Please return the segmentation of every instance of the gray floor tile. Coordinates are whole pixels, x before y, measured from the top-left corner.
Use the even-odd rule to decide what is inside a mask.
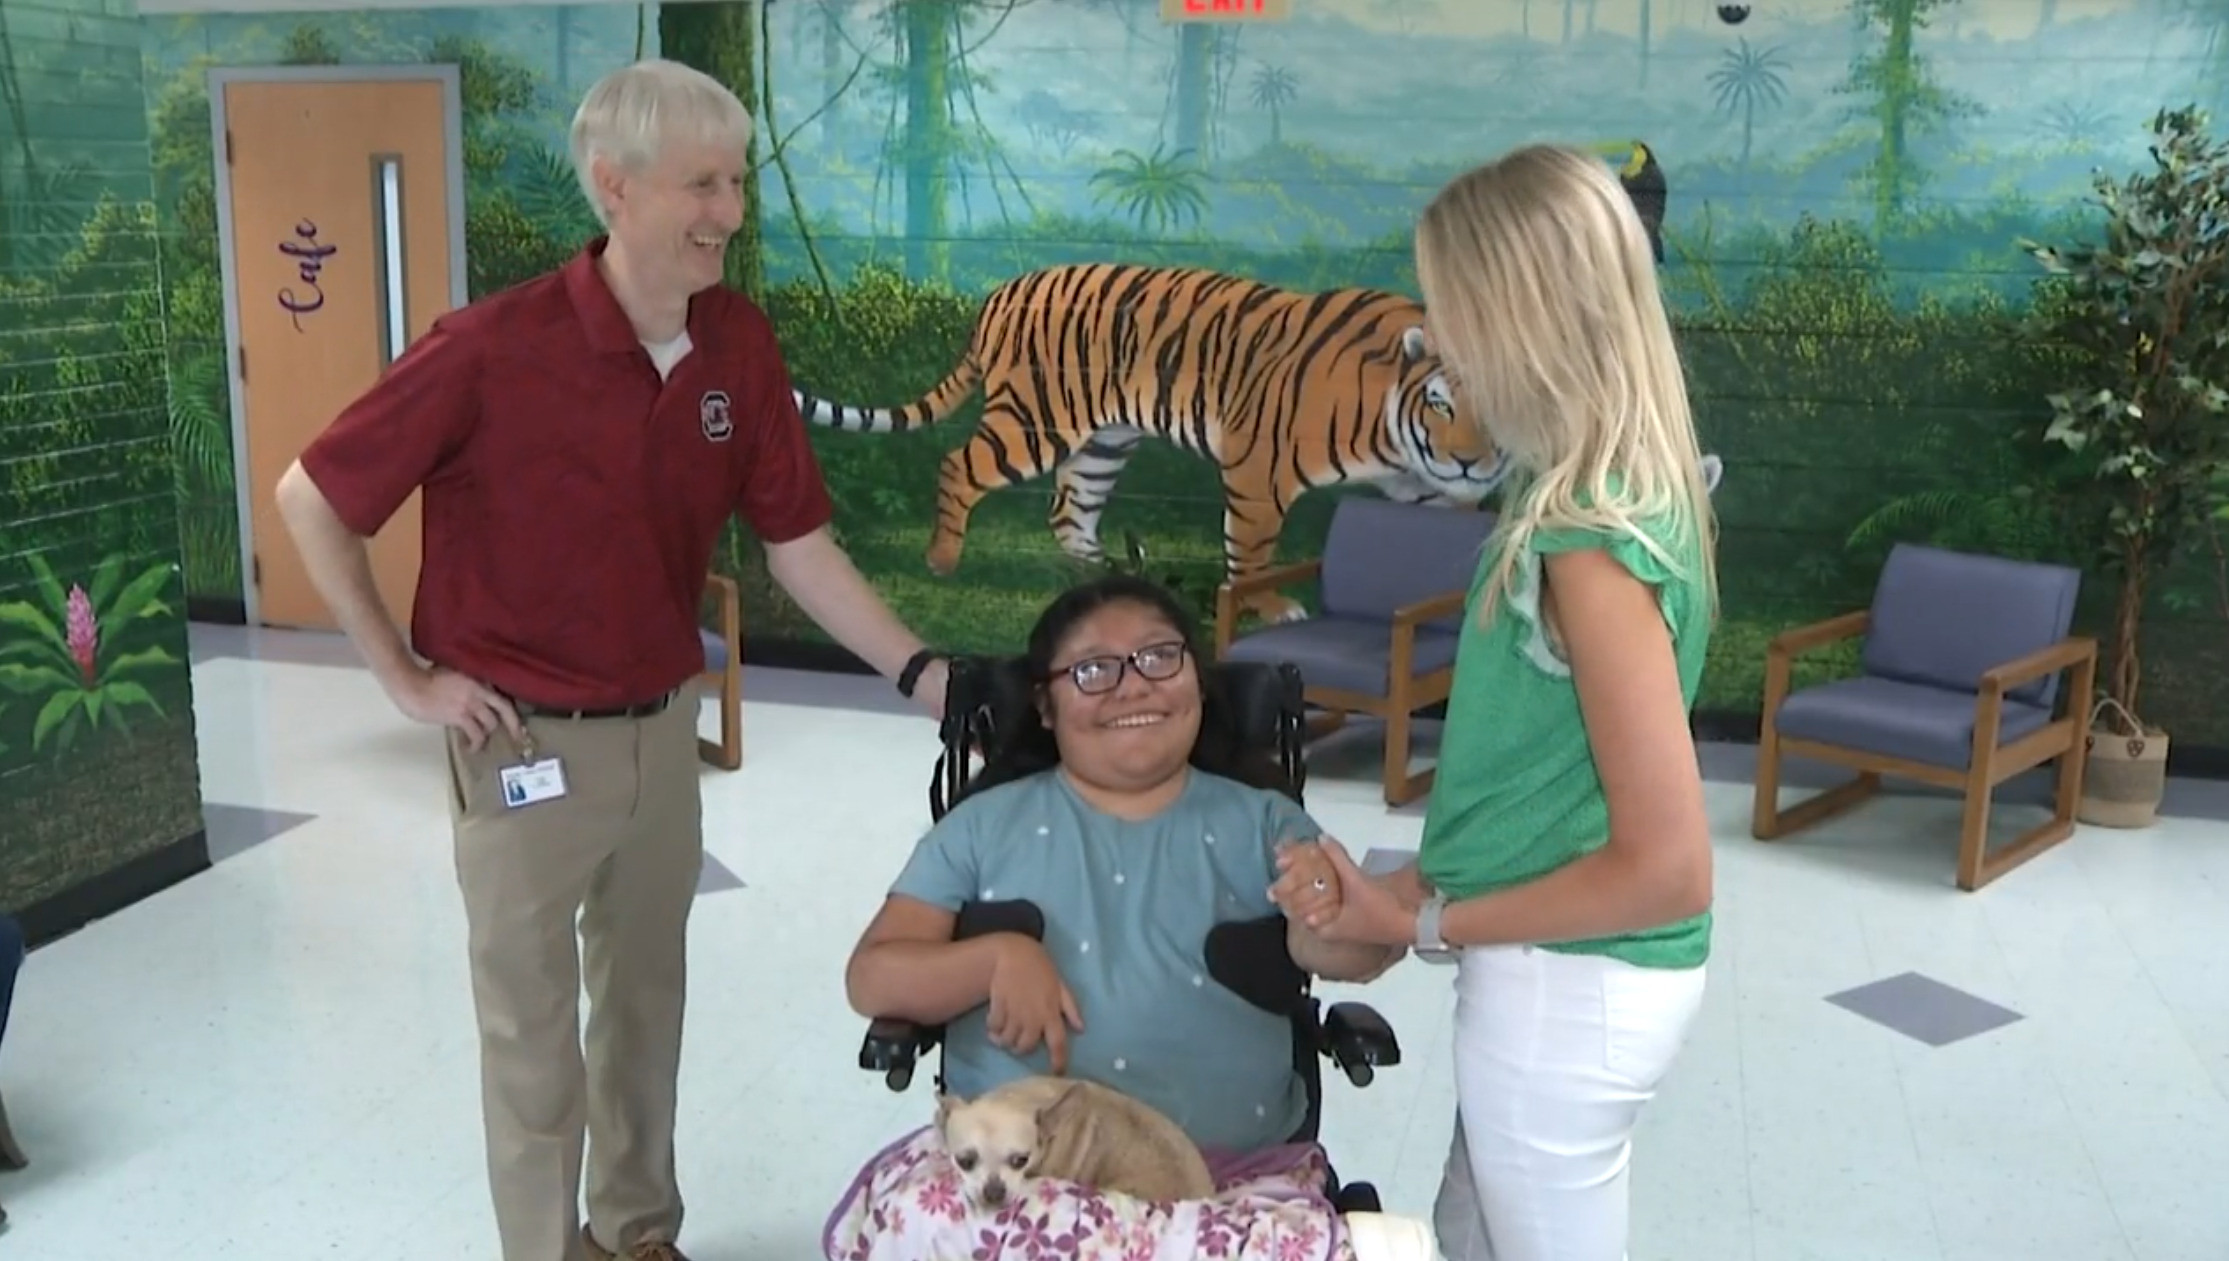
[[[1907,972],[1830,996],[1828,1001],[1887,1028],[1938,1048],[2024,1019],[2021,1014],[1918,973]]]
[[[212,801],[204,803],[203,812],[211,862],[220,862],[314,819],[316,815],[233,805]]]
[[[727,866],[708,852],[703,857],[703,865],[696,893],[701,897],[712,893],[743,888],[744,884]]]

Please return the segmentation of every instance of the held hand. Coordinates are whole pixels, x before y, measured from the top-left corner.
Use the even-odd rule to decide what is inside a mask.
[[[401,713],[415,721],[455,728],[463,734],[469,748],[477,751],[499,727],[518,740],[524,740],[524,728],[512,704],[503,695],[467,676],[437,666],[415,671],[388,690]]]
[[[1312,931],[1337,919],[1342,910],[1342,884],[1337,870],[1321,842],[1285,842],[1278,847],[1276,862],[1280,875],[1269,891],[1270,898],[1284,913],[1288,920],[1300,922]]]
[[[1338,841],[1327,838],[1313,846],[1331,866],[1342,895],[1337,915],[1322,924],[1310,924],[1313,931],[1326,941],[1404,947],[1414,942],[1416,933],[1416,908],[1405,904],[1399,891],[1364,874]]]
[[[992,971],[987,1028],[994,1043],[1018,1057],[1030,1055],[1042,1039],[1048,1050],[1053,1076],[1066,1073],[1069,1029],[1080,1032],[1083,1026],[1074,997],[1062,981],[1053,962],[1038,941],[1017,935],[1006,940]]]

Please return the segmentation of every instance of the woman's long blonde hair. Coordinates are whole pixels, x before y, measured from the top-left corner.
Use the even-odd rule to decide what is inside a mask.
[[[1587,527],[1627,532],[1676,572],[1680,563],[1638,525],[1651,517],[1696,532],[1703,569],[1699,576],[1716,612],[1715,522],[1681,365],[1659,289],[1651,244],[1632,202],[1602,160],[1559,146],[1531,145],[1452,180],[1424,209],[1416,233],[1417,269],[1432,339],[1468,409],[1514,465],[1498,528],[1500,553],[1479,610],[1482,621],[1513,587],[1516,565],[1533,533],[1544,528]]]

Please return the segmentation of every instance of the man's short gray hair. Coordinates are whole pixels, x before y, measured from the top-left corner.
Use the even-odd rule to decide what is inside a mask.
[[[746,154],[754,126],[750,113],[731,90],[705,73],[675,61],[647,58],[609,73],[587,90],[570,128],[570,151],[578,182],[599,222],[608,226],[608,212],[597,193],[592,176],[593,161],[600,156],[625,171],[638,172],[657,160],[663,146],[676,139],[710,141]]]

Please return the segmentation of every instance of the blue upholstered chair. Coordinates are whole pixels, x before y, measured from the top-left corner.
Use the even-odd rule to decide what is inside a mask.
[[[1445,700],[1449,692],[1463,606],[1495,517],[1479,509],[1405,503],[1367,495],[1349,495],[1337,501],[1320,557],[1273,568],[1221,586],[1217,596],[1215,648],[1219,660],[1292,663],[1302,672],[1307,703],[1329,713],[1329,721],[1311,723],[1312,736],[1337,729],[1351,712],[1376,716],[1386,724],[1383,795],[1389,805],[1405,804],[1429,790],[1435,769],[1408,773],[1412,713]],[[1307,619],[1269,624],[1241,635],[1236,632],[1237,610],[1248,595],[1311,579],[1319,583],[1320,613]]]
[[[1965,800],[1956,874],[1958,887],[1973,891],[2072,835],[2086,756],[2087,709],[2095,684],[2097,649],[2094,639],[2070,634],[2081,574],[2071,568],[1899,543],[1886,560],[1870,608],[1785,632],[1768,647],[1752,834],[1772,840],[1847,810],[1877,792],[1883,774],[1958,790]],[[2005,779],[2057,759],[2053,817],[1992,852],[1986,844],[1992,791]],[[1783,812],[1778,805],[1780,762],[1788,755],[1854,768],[1857,778]],[[1801,653],[1863,635],[1860,675],[1790,692],[1793,660]]]
[[[708,586],[716,598],[715,627],[699,627],[705,661],[703,681],[718,686],[721,739],[717,742],[698,738],[700,758],[710,765],[731,771],[740,767],[742,752],[740,714],[741,668],[740,624],[740,600],[738,584],[732,579],[714,572],[708,576]]]

